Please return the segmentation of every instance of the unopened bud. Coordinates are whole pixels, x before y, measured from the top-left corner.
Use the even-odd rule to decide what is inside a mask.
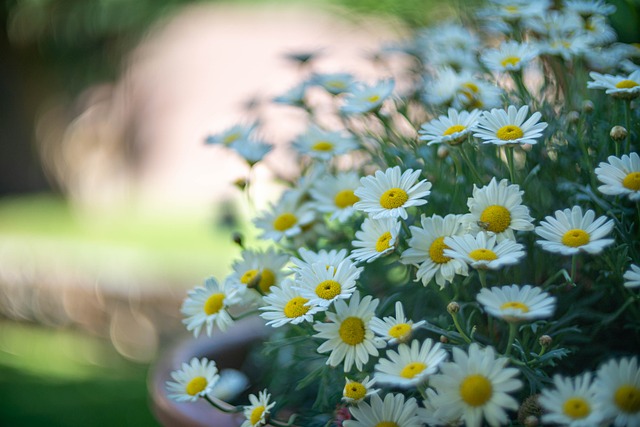
[[[589,100],[585,100],[582,105],[582,108],[583,112],[588,113],[594,112],[593,111],[595,107],[593,102]]]
[[[542,335],[539,339],[539,343],[543,348],[547,348],[548,347],[552,344],[553,340],[551,336],[547,335]]]
[[[245,189],[248,183],[248,181],[247,180],[243,178],[239,178],[233,182],[234,186],[235,186],[242,191]]]
[[[453,301],[447,305],[447,310],[449,314],[454,314],[458,313],[460,309],[460,305],[457,302]]]
[[[443,145],[440,145],[437,150],[437,154],[438,158],[442,159],[446,158],[449,154],[449,150],[447,146]]]
[[[526,398],[522,403],[518,410],[517,417],[518,421],[521,425],[534,427],[539,425],[539,419],[542,415],[543,411],[538,401],[538,395],[533,395]]]
[[[526,143],[521,145],[521,149],[526,152],[530,152],[532,150],[533,146],[534,145]]]
[[[446,344],[450,341],[449,340],[446,336],[442,335],[441,335],[439,339],[441,343]]]
[[[242,234],[238,232],[234,232],[232,235],[232,241],[236,244],[242,248],[244,248],[243,243],[243,238]]]
[[[574,124],[578,122],[580,118],[580,113],[577,111],[571,111],[566,115],[566,119],[568,123]]]
[[[525,427],[537,427],[539,424],[539,418],[533,415],[529,415],[529,416],[525,418],[524,423],[523,423]]]
[[[622,126],[617,125],[613,127],[612,127],[610,132],[610,136],[614,141],[619,142],[623,140],[627,137],[628,133],[627,129]]]

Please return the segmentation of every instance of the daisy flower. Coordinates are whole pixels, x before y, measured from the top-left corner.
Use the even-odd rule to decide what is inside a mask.
[[[189,364],[183,362],[180,370],[171,372],[171,376],[174,381],[167,381],[166,386],[168,393],[168,397],[179,402],[189,401],[193,402],[204,396],[207,396],[219,379],[218,370],[215,362],[205,358],[199,359],[194,357]]]
[[[527,285],[520,287],[516,285],[509,286],[486,288],[481,289],[476,298],[479,303],[483,305],[485,311],[495,317],[501,318],[508,322],[530,321],[534,319],[545,318],[549,317],[554,314],[556,299],[540,288]]]
[[[628,426],[640,426],[640,371],[637,357],[608,361],[598,369],[596,380],[596,399],[601,405],[601,410],[605,418],[613,419],[613,425],[617,427]]]
[[[619,98],[630,99],[636,98],[640,93],[640,70],[636,70],[626,76],[624,75],[616,75],[602,74],[595,72],[590,72],[589,76],[594,80],[587,82],[587,88],[594,89],[604,89],[606,94]]]
[[[189,291],[182,305],[181,312],[186,318],[182,320],[188,331],[193,331],[195,337],[198,337],[202,327],[206,325],[206,332],[209,337],[211,335],[214,324],[223,332],[234,322],[227,310],[228,307],[239,302],[235,288],[227,281],[221,287],[213,277],[205,279],[204,286],[199,286]]]
[[[376,171],[375,175],[361,178],[360,182],[361,186],[357,188],[354,194],[361,199],[354,204],[355,208],[371,215],[373,219],[378,219],[388,217],[408,219],[406,208],[414,206],[420,206],[428,203],[425,199],[430,193],[432,184],[426,180],[417,181],[422,171],[409,169],[401,173],[400,167],[396,166],[385,171]]]
[[[300,258],[295,257],[291,257],[290,261],[294,265],[290,268],[295,272],[298,273],[305,267],[311,267],[311,265],[317,263],[325,265],[328,268],[333,267],[335,271],[340,263],[347,259],[347,250],[345,249],[339,250],[333,249],[329,251],[322,249],[317,252],[312,251],[301,246],[298,251]]]
[[[529,0],[493,0],[493,7],[482,11],[485,15],[498,17],[508,22],[517,21],[521,19],[544,14],[548,10],[550,6],[549,0],[539,0],[532,2]]]
[[[484,232],[480,232],[475,237],[471,234],[467,234],[460,236],[445,237],[444,242],[450,249],[445,249],[444,254],[449,257],[462,260],[477,269],[489,269],[494,270],[499,269],[505,266],[517,263],[525,254],[523,245],[507,239],[496,244],[496,235],[490,236]]]
[[[447,357],[447,352],[442,348],[440,343],[434,343],[434,341],[428,338],[421,345],[417,340],[413,340],[410,345],[402,343],[398,346],[397,351],[391,350],[387,351],[386,358],[381,358],[376,365],[374,377],[377,382],[389,384],[404,388],[414,387],[426,381],[428,377],[436,372],[439,366]]]
[[[440,426],[453,427],[462,425],[462,420],[460,419],[460,415],[453,414],[452,418],[442,418],[442,411],[436,417],[436,412],[441,403],[438,403],[439,397],[435,391],[431,388],[427,388],[425,391],[426,399],[422,401],[423,407],[418,409],[418,417],[428,426]]]
[[[271,288],[271,293],[263,298],[265,306],[258,308],[264,312],[259,315],[268,322],[265,324],[277,328],[289,323],[294,324],[313,321],[314,314],[320,311],[324,311],[327,308],[317,305],[311,305],[309,299],[302,296],[300,292],[295,288],[294,289],[292,280],[286,280],[279,286],[275,286]]]
[[[475,131],[474,136],[483,140],[483,143],[492,143],[497,145],[514,144],[537,144],[537,139],[542,136],[542,131],[547,127],[547,123],[539,121],[542,115],[538,112],[533,113],[530,118],[525,121],[528,113],[528,106],[522,106],[519,110],[511,104],[506,111],[502,109],[493,109],[489,112],[485,111],[479,121]]]
[[[423,424],[417,416],[418,406],[415,398],[411,398],[405,401],[405,396],[401,394],[392,394],[390,393],[384,396],[384,401],[376,394],[372,394],[370,403],[362,402],[356,406],[350,407],[350,413],[356,419],[352,420],[345,420],[342,425],[345,427],[370,427],[374,426],[385,427],[399,426],[404,427],[421,427]]]
[[[260,293],[265,294],[269,292],[271,287],[275,285],[279,285],[286,275],[283,270],[290,258],[287,254],[277,252],[274,248],[270,248],[265,251],[258,251],[248,250],[242,251],[241,255],[242,259],[234,262],[232,266],[233,272],[228,279],[230,283],[237,287],[239,291],[243,293],[249,287],[255,288],[259,289]]]
[[[456,71],[449,67],[438,69],[433,77],[425,81],[423,91],[423,96],[425,104],[433,104],[438,106],[451,105],[453,102],[460,85],[460,77]]]
[[[269,402],[271,396],[266,389],[258,393],[257,397],[253,394],[249,395],[250,405],[244,407],[244,413],[245,419],[241,426],[242,427],[258,427],[266,425],[268,422],[270,413],[270,409],[274,407],[276,402]]]
[[[344,114],[357,114],[369,112],[378,109],[382,104],[391,94],[395,86],[395,82],[392,78],[387,80],[382,80],[372,85],[358,84],[354,84],[350,91],[346,94],[345,103],[339,110]]]
[[[593,46],[604,46],[616,41],[617,37],[616,30],[608,24],[606,16],[595,15],[588,18],[584,19],[583,30],[581,35],[586,38],[588,43]]]
[[[302,106],[305,104],[305,100],[306,92],[308,88],[308,82],[303,82],[291,88],[284,93],[273,98],[274,103],[292,106]]]
[[[629,269],[625,272],[623,277],[625,278],[624,286],[628,288],[635,288],[640,287],[640,268],[638,265],[632,264]]]
[[[376,381],[367,376],[361,381],[355,381],[345,377],[345,386],[343,390],[343,395],[342,400],[352,404],[359,403],[367,397],[379,392],[381,390],[374,387]]]
[[[295,288],[300,292],[301,296],[310,300],[309,304],[318,305],[325,307],[329,306],[333,302],[339,299],[348,299],[355,290],[356,282],[362,270],[354,265],[351,261],[346,260],[339,263],[336,269],[325,264],[317,263],[302,268],[299,272],[296,282]]]
[[[464,73],[460,75],[457,88],[452,103],[453,108],[469,110],[472,109],[485,109],[499,107],[502,103],[502,90],[495,85],[474,77],[472,75]]]
[[[482,62],[491,70],[500,72],[511,71],[521,71],[524,66],[537,57],[538,53],[536,49],[530,44],[524,43],[520,43],[513,41],[506,41],[498,49],[487,49],[481,56]]]
[[[616,6],[606,3],[602,0],[565,0],[564,5],[566,10],[571,11],[580,15],[584,18],[588,18],[594,15],[608,15],[613,14],[616,10]]]
[[[389,344],[402,343],[407,342],[411,336],[413,330],[414,330],[427,322],[423,320],[415,323],[405,317],[402,302],[398,301],[395,304],[395,316],[387,316],[382,319],[376,318],[372,319],[371,324],[371,329],[378,335],[387,340]]]
[[[536,241],[544,250],[565,255],[574,255],[582,251],[592,254],[598,254],[607,246],[613,243],[614,239],[604,239],[612,230],[614,222],[603,216],[595,220],[595,213],[592,209],[583,214],[581,207],[575,206],[571,209],[559,210],[555,212],[555,217],[548,216],[535,229],[535,233],[544,239]]]
[[[350,258],[360,261],[371,262],[380,257],[388,254],[395,250],[398,236],[401,226],[400,222],[394,218],[389,218],[375,219],[365,218],[360,231],[356,232],[355,236],[357,240],[352,241],[352,245],[356,248],[351,254]]]
[[[592,374],[588,372],[573,379],[555,375],[553,379],[554,388],[543,389],[539,398],[538,402],[546,412],[542,416],[542,422],[572,427],[587,427],[598,426],[603,420],[603,415],[599,408],[599,402],[596,395],[595,383],[592,383]]]
[[[306,154],[315,159],[328,160],[338,155],[350,152],[358,147],[353,137],[342,132],[324,130],[315,125],[311,125],[306,132],[298,136],[293,143],[294,148],[298,150],[301,154]]]
[[[349,91],[353,85],[355,80],[352,74],[346,73],[327,73],[323,74],[314,74],[311,79],[312,84],[320,86],[331,94],[336,95]]]
[[[447,143],[451,145],[457,145],[463,142],[477,123],[481,112],[475,109],[470,112],[466,111],[459,112],[451,107],[448,111],[447,116],[442,115],[428,123],[423,124],[419,130],[420,140],[428,141],[428,145],[440,143]]]
[[[251,167],[261,160],[273,149],[273,145],[260,141],[249,139],[243,139],[241,140],[237,140],[231,143],[230,147],[246,160]]]
[[[509,185],[507,179],[502,179],[498,183],[494,176],[488,185],[479,188],[474,184],[472,196],[467,202],[470,213],[463,216],[462,221],[469,226],[469,230],[473,233],[483,230],[490,235],[496,234],[498,241],[506,239],[516,240],[514,231],[529,231],[534,230],[533,219],[529,214],[529,209],[522,204],[522,197],[524,193],[517,184]]]
[[[233,143],[239,143],[243,141],[248,141],[257,126],[256,122],[251,124],[237,124],[217,134],[211,135],[208,136],[205,141],[208,144],[217,144],[227,146],[229,146]]]
[[[633,152],[628,155],[624,155],[620,158],[613,156],[608,156],[608,163],[602,161],[595,170],[598,180],[604,184],[598,187],[599,191],[607,195],[624,196],[628,196],[631,201],[640,201],[640,157],[637,153]]]
[[[502,357],[496,358],[492,347],[480,348],[478,344],[472,342],[467,353],[459,347],[453,347],[453,361],[441,364],[440,369],[441,373],[431,376],[430,384],[438,394],[437,402],[435,416],[440,419],[453,420],[459,418],[463,420],[468,427],[479,427],[484,419],[490,426],[505,425],[509,419],[505,410],[517,410],[518,402],[509,394],[521,388],[522,382],[516,378],[519,372],[516,368],[505,367],[509,359]]]
[[[315,215],[311,207],[306,204],[299,205],[296,197],[288,197],[286,192],[277,204],[270,204],[270,209],[266,212],[254,219],[254,224],[263,231],[260,238],[273,240],[277,242],[284,238],[290,238],[302,233],[302,227],[310,224],[315,219]]]
[[[467,276],[468,272],[467,264],[462,260],[449,257],[444,254],[444,249],[451,249],[444,242],[444,238],[455,235],[460,235],[463,231],[463,226],[460,220],[461,215],[449,214],[443,218],[437,215],[431,217],[421,216],[421,227],[410,226],[411,236],[408,242],[409,248],[402,253],[400,261],[405,264],[412,264],[417,266],[417,280],[421,280],[425,287],[433,278],[442,290],[447,283],[452,281],[456,274]]]
[[[344,361],[344,372],[349,372],[354,365],[359,372],[369,360],[369,356],[378,356],[378,349],[385,346],[384,340],[376,337],[370,327],[370,322],[374,317],[379,301],[367,295],[361,300],[359,292],[355,291],[347,304],[344,300],[337,300],[334,305],[335,313],[327,312],[327,322],[316,322],[313,327],[318,333],[313,337],[327,340],[317,348],[318,353],[331,352],[326,363],[334,368]]]
[[[328,175],[317,181],[311,189],[310,193],[314,200],[312,204],[318,212],[331,214],[330,221],[336,220],[343,222],[347,221],[355,212],[354,204],[360,200],[353,192],[360,186],[360,176],[355,172],[350,172],[343,172],[336,175]]]

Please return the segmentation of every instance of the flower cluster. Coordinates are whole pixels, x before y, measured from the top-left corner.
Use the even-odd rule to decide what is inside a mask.
[[[290,143],[301,164],[300,177],[253,222],[268,249],[245,249],[222,284],[212,278],[188,293],[182,308],[185,326],[196,335],[224,333],[240,317],[256,313],[272,329],[261,354],[266,361],[251,377],[256,383],[242,395],[251,403],[237,408],[246,415],[242,427],[274,426],[417,427],[425,425],[536,425],[548,423],[571,426],[640,426],[640,293],[640,177],[638,96],[640,92],[639,48],[619,42],[607,19],[616,9],[602,1],[567,0],[558,1],[493,0],[460,25],[452,21],[419,32],[409,41],[377,55],[391,62],[398,55],[411,67],[368,84],[347,73],[314,73],[312,57],[306,58],[305,81],[274,101],[305,112],[309,128]],[[168,388],[178,400],[210,399],[217,374],[214,362],[195,361],[176,372]],[[251,136],[258,131],[259,117],[250,126],[239,125],[206,140],[233,148],[253,167],[268,151]],[[297,411],[287,422],[276,415]]]

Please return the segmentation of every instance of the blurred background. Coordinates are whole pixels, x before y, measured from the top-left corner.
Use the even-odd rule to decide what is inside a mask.
[[[186,0],[5,0],[0,7],[0,423],[4,426],[155,426],[146,385],[149,367],[164,350],[187,335],[180,322],[179,308],[186,291],[212,275],[222,280],[241,251],[231,238],[235,231],[251,238],[251,209],[234,183],[248,178],[248,166],[224,148],[204,145],[206,136],[259,116],[266,123],[264,138],[277,148],[251,172],[257,209],[276,197],[279,189],[269,183],[277,176],[290,176],[297,166],[287,152],[286,143],[303,128],[303,118],[268,101],[298,84],[305,65],[294,58],[313,52],[316,69],[328,72],[350,72],[367,79],[381,72],[371,68],[371,59],[382,43],[400,39],[411,29],[456,15],[456,2],[429,0],[194,1]],[[638,42],[638,0],[618,0],[612,22],[623,42]]]

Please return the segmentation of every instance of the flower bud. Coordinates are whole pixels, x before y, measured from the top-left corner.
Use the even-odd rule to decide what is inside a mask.
[[[541,347],[546,348],[550,346],[552,344],[553,340],[549,335],[542,335],[539,339],[539,345],[540,343]]]
[[[447,305],[447,310],[449,314],[454,314],[458,313],[460,309],[460,305],[457,302],[453,301]]]
[[[573,124],[577,123],[579,121],[580,117],[580,113],[577,111],[571,111],[566,115],[566,119],[568,123]]]
[[[619,142],[623,140],[627,137],[628,133],[627,129],[622,126],[617,125],[613,127],[612,127],[610,132],[610,136],[614,141]]]
[[[585,100],[582,105],[582,111],[586,113],[592,113],[595,107],[593,102],[589,100]]]
[[[543,411],[538,401],[538,395],[537,394],[528,397],[524,400],[518,410],[517,417],[519,423],[523,425],[528,426],[534,427],[539,425],[539,417],[541,417]]]
[[[244,248],[243,243],[243,238],[242,234],[238,232],[234,232],[232,235],[232,241],[236,244],[242,248]]]
[[[447,157],[449,155],[449,151],[448,147],[444,146],[445,145],[440,145],[437,150],[437,155],[439,159],[443,159]]]
[[[450,341],[449,340],[446,336],[442,335],[441,335],[439,339],[441,343],[446,344]]]
[[[539,424],[539,418],[533,415],[529,415],[529,416],[525,418],[524,423],[523,423],[525,427],[537,427]]]

